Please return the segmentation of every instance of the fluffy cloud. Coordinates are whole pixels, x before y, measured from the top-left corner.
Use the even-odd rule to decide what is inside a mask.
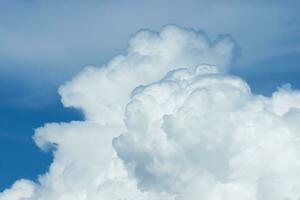
[[[128,131],[115,139],[113,143],[119,156],[125,164],[128,171],[136,178],[139,188],[144,191],[165,192],[176,195],[178,200],[194,200],[198,199],[215,200],[220,199],[269,200],[298,199],[300,195],[300,183],[299,179],[300,153],[299,133],[300,125],[300,92],[283,87],[270,98],[251,94],[249,87],[244,81],[238,78],[218,73],[215,68],[207,66],[199,66],[193,70],[183,69],[173,71],[160,81],[137,89],[133,93],[132,98],[126,109],[125,120]]]
[[[218,66],[220,70],[225,71],[232,62],[235,57],[236,48],[234,42],[230,36],[225,35],[221,36],[215,41],[211,42],[204,33],[192,30],[180,28],[176,26],[167,26],[159,33],[154,32],[147,30],[141,31],[134,35],[130,40],[126,55],[120,55],[111,60],[108,64],[98,68],[88,67],[69,83],[61,87],[59,91],[62,97],[62,100],[65,106],[71,106],[81,108],[84,112],[87,119],[95,121],[102,124],[120,123],[123,119],[124,109],[129,100],[131,91],[137,86],[150,83],[158,80],[171,70],[181,67],[192,67],[204,63]]]
[[[88,67],[72,80],[61,87],[59,91],[65,106],[72,106],[82,110],[86,117],[86,121],[66,123],[50,123],[36,130],[34,137],[36,143],[42,150],[52,150],[54,158],[48,172],[40,176],[37,183],[25,180],[18,181],[9,189],[0,194],[0,200],[174,200],[282,200],[286,199],[297,200],[300,196],[300,147],[298,130],[300,130],[300,92],[291,89],[288,85],[281,88],[270,97],[252,94],[246,82],[239,78],[225,73],[235,58],[236,48],[232,39],[228,36],[220,36],[215,42],[211,42],[204,33],[175,26],[167,26],[159,33],[144,30],[135,34],[129,42],[127,53],[116,57],[100,68]]]
[[[0,192],[0,199],[3,200],[16,200],[27,199],[31,197],[33,195],[35,186],[34,183],[28,180],[22,180],[24,179],[20,180],[19,180],[14,183],[11,189],[4,190],[1,194]]]

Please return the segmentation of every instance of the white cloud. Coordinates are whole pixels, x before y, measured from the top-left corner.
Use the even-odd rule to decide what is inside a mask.
[[[41,149],[53,151],[54,159],[47,173],[40,176],[37,183],[22,180],[0,194],[0,200],[162,200],[241,200],[281,200],[286,199],[295,200],[300,197],[299,167],[300,163],[300,148],[298,131],[300,127],[300,92],[293,90],[287,86],[280,88],[271,98],[252,94],[246,82],[239,78],[224,74],[235,57],[235,44],[229,36],[223,36],[213,43],[203,33],[174,26],[167,26],[159,33],[146,30],[137,33],[130,41],[126,55],[119,55],[100,68],[88,67],[70,82],[61,87],[59,91],[65,106],[72,106],[82,110],[87,120],[81,122],[61,123],[52,123],[36,130],[34,140]]]
[[[131,38],[126,55],[120,55],[111,60],[108,64],[98,68],[88,67],[69,83],[61,87],[59,91],[62,97],[62,100],[65,106],[72,106],[83,109],[87,119],[103,123],[119,123],[122,121],[124,108],[129,100],[129,96],[132,90],[139,85],[148,84],[161,78],[169,71],[181,67],[193,67],[199,64],[205,63],[218,66],[223,72],[232,63],[236,49],[234,42],[229,36],[220,36],[218,40],[214,42],[210,41],[205,34],[192,30],[180,28],[176,26],[167,26],[159,33],[146,30],[139,32]]]
[[[0,199],[3,200],[15,200],[28,199],[33,196],[35,186],[34,183],[28,180],[26,180],[22,179],[15,182],[11,188],[12,189],[7,189],[0,193]]]
[[[242,79],[218,73],[207,73],[206,65],[204,75],[201,70],[203,66],[199,66],[194,73],[187,69],[176,70],[158,82],[147,86],[134,93],[131,102],[127,105],[125,121],[129,131],[114,139],[114,145],[119,156],[125,164],[128,170],[137,180],[140,189],[147,191],[162,191],[177,195],[177,199],[189,200],[204,199],[208,200],[225,199],[273,200],[298,199],[300,195],[299,167],[300,163],[300,147],[298,131],[300,127],[300,92],[283,87],[270,98],[252,95],[248,86]]]

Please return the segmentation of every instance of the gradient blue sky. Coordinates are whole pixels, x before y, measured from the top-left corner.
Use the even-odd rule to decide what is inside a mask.
[[[37,175],[46,171],[52,156],[42,152],[37,148],[32,140],[33,130],[47,122],[55,122],[75,120],[80,120],[82,117],[80,112],[70,108],[63,108],[57,93],[57,86],[68,80],[86,65],[99,65],[115,55],[125,51],[128,38],[142,27],[157,30],[167,24],[174,24],[199,30],[206,32],[212,40],[220,34],[231,34],[239,46],[240,56],[230,72],[240,76],[248,81],[254,92],[269,95],[279,86],[285,83],[291,83],[292,87],[300,90],[300,1],[295,0],[277,1],[239,1],[163,0],[144,1],[140,0],[86,0],[0,0],[0,143],[0,191],[12,184],[16,179],[23,178],[35,179]]]

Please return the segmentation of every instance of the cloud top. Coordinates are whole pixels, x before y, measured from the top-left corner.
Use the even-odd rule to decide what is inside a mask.
[[[59,92],[62,97],[62,101],[65,106],[71,106],[83,109],[87,119],[103,123],[119,123],[123,118],[123,111],[129,99],[129,95],[134,88],[140,85],[148,84],[161,78],[171,70],[183,67],[193,68],[200,64],[208,64],[218,66],[219,70],[224,71],[231,65],[236,55],[236,45],[230,36],[220,36],[216,41],[212,42],[204,33],[189,29],[181,28],[174,25],[167,26],[159,33],[147,30],[140,31],[133,36],[129,42],[126,54],[117,56],[100,68],[87,68],[71,81],[60,88]]]

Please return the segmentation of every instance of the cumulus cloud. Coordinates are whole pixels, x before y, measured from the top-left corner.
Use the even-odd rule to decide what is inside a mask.
[[[109,63],[99,68],[88,67],[69,83],[60,88],[59,93],[61,94],[64,105],[80,108],[84,111],[87,119],[96,121],[103,124],[108,123],[120,123],[123,119],[124,106],[128,103],[131,91],[137,86],[150,83],[158,80],[171,70],[181,67],[193,67],[199,64],[205,63],[218,66],[220,70],[226,71],[227,67],[231,65],[234,58],[235,58],[236,46],[231,37],[227,35],[223,35],[213,42],[203,33],[188,29],[183,29],[176,26],[167,26],[159,33],[154,32],[147,30],[141,31],[136,34],[130,39],[126,55],[120,55],[111,60]]]
[[[34,183],[28,180],[26,180],[22,179],[15,182],[11,188],[11,189],[4,190],[1,194],[0,192],[0,199],[7,200],[12,200],[27,199],[31,197],[33,195],[35,186]]]
[[[216,69],[206,66],[199,66],[194,70],[182,69],[171,72],[160,81],[141,88],[134,92],[131,101],[126,107],[125,120],[128,131],[115,139],[113,143],[119,156],[123,161],[127,169],[136,179],[140,189],[146,191],[163,191],[176,195],[178,199],[204,199],[208,200],[225,199],[273,200],[298,199],[300,195],[299,167],[300,163],[300,148],[298,131],[300,127],[300,93],[287,88],[282,88],[270,98],[253,95],[245,82],[239,78],[217,73]]]
[[[159,33],[146,30],[140,31],[131,38],[126,54],[117,56],[101,68],[88,67],[72,80],[59,89],[63,104],[81,109],[87,120],[68,123],[50,123],[36,130],[34,137],[36,144],[45,151],[52,150],[54,158],[48,172],[40,177],[36,183],[28,180],[17,181],[13,186],[0,194],[0,200],[163,200],[282,200],[286,199],[297,200],[300,196],[300,145],[299,141],[300,119],[300,92],[292,89],[287,85],[280,88],[270,97],[252,94],[251,90],[246,82],[238,77],[226,74],[226,70],[232,65],[236,54],[236,45],[230,36],[221,36],[213,42],[202,32],[175,26],[167,26]]]

